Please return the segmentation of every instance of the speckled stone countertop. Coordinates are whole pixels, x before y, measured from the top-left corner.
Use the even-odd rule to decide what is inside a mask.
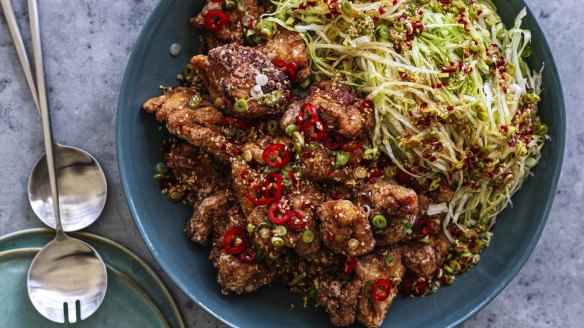
[[[115,151],[115,121],[118,93],[126,63],[141,27],[156,0],[115,1],[81,0],[76,1],[52,0],[39,1],[47,80],[56,141],[85,149],[94,155],[104,167],[109,183],[108,202],[102,218],[86,230],[119,242],[137,253],[151,265],[169,287],[181,309],[189,327],[208,327],[223,326],[186,297],[161,270],[148,251],[135,227],[124,198],[117,167]],[[549,221],[535,250],[524,267],[505,290],[491,303],[462,326],[470,327],[581,327],[584,321],[584,260],[582,253],[584,246],[584,160],[584,112],[581,108],[584,101],[582,82],[584,59],[584,6],[581,0],[527,0],[545,32],[556,59],[563,82],[568,122],[566,152],[561,180]],[[40,122],[9,34],[3,14],[0,18],[0,169],[2,180],[0,188],[0,235],[23,229],[43,226],[31,210],[26,194],[28,175],[43,150]],[[30,46],[25,0],[12,0],[26,40]]]

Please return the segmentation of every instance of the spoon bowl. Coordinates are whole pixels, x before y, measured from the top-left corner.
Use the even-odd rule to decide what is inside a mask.
[[[100,215],[105,205],[107,194],[107,184],[103,170],[97,161],[85,151],[74,147],[64,146],[54,143],[54,153],[61,194],[60,202],[63,210],[62,215],[63,219],[62,226],[65,231],[74,231],[82,229],[93,223]],[[55,228],[55,218],[50,209],[52,205],[49,182],[46,174],[47,170],[46,158],[44,155],[37,163],[29,178],[28,193],[31,206],[36,215],[48,226]],[[40,114],[40,107],[39,96],[25,47],[10,0],[0,0],[1,5],[20,60],[22,65],[25,76],[37,109]]]
[[[28,274],[28,291],[30,299],[37,311],[52,321],[63,323],[67,320],[71,323],[86,319],[98,309],[104,299],[107,286],[107,272],[103,261],[97,252],[89,245],[77,239],[71,238],[63,233],[57,233],[57,236],[36,255],[30,267]]]
[[[54,143],[55,162],[58,184],[61,215],[63,230],[68,232],[80,230],[92,224],[100,215],[105,205],[107,197],[107,183],[104,172],[98,162],[88,153],[80,149]],[[30,175],[28,185],[28,197],[33,210],[40,220],[52,228],[57,228],[53,212],[53,204],[47,171],[47,163],[46,158],[44,154],[38,161]]]

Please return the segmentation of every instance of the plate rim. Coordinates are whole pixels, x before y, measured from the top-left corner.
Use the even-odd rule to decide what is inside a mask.
[[[83,231],[69,232],[68,234],[73,237],[80,238],[111,248],[124,254],[137,263],[140,268],[154,281],[164,296],[168,305],[170,305],[172,313],[180,328],[186,327],[183,316],[172,295],[166,286],[150,266],[137,255],[126,247],[110,239],[98,235]],[[13,232],[0,236],[0,244],[23,237],[32,236],[54,235],[54,230],[47,228],[32,228]],[[106,263],[106,266],[115,274],[126,280],[141,292],[156,309],[164,320],[171,326],[169,320],[152,298],[147,292],[145,288],[134,281],[131,276],[121,271],[115,266]],[[0,252],[0,255],[7,254],[11,252],[40,250],[42,247],[22,247],[18,248],[11,248]]]
[[[552,197],[547,200],[542,212],[542,220],[522,254],[509,270],[509,274],[496,285],[483,300],[472,309],[452,322],[448,327],[456,327],[463,323],[480,311],[496,298],[515,277],[526,263],[540,239],[549,217],[555,198],[563,164],[565,150],[566,128],[566,114],[564,94],[561,77],[558,70],[554,54],[549,45],[548,39],[530,8],[524,0],[519,0],[527,12],[527,17],[532,19],[533,25],[531,29],[542,37],[544,51],[550,54],[552,61],[545,64],[547,70],[551,70],[551,75],[558,76],[557,87],[559,91],[557,95],[559,106],[557,110],[560,115],[560,132],[556,141],[553,146],[558,148],[558,157],[548,159],[554,164],[554,170],[550,188]],[[118,169],[121,179],[125,198],[135,224],[150,253],[163,270],[180,289],[185,294],[200,307],[208,313],[223,323],[232,327],[242,327],[238,324],[230,321],[217,313],[203,303],[197,296],[190,292],[186,285],[158,258],[159,254],[154,247],[152,241],[146,233],[143,225],[138,218],[137,209],[129,192],[130,184],[120,158],[124,158],[125,150],[121,141],[123,128],[120,123],[120,119],[124,104],[130,77],[129,64],[139,55],[133,50],[127,62],[119,93],[116,120],[116,146]],[[148,34],[144,27],[149,25],[156,19],[155,14],[166,9],[171,5],[171,1],[159,0],[151,10],[143,25],[134,45],[142,43]]]

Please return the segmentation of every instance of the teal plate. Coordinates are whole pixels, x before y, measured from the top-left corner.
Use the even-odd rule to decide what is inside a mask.
[[[117,117],[117,151],[119,167],[126,198],[136,224],[146,244],[162,267],[171,278],[193,301],[223,322],[234,327],[329,327],[327,316],[322,309],[302,308],[299,296],[288,292],[277,284],[245,296],[222,296],[216,282],[215,271],[208,259],[209,249],[192,244],[184,234],[184,226],[192,211],[189,207],[177,205],[167,200],[160,192],[156,181],[152,179],[155,164],[161,160],[160,147],[165,135],[152,115],[142,112],[141,105],[147,99],[160,94],[159,85],[177,85],[176,74],[180,72],[191,56],[199,52],[199,33],[187,21],[200,10],[204,1],[180,0],[161,0],[156,6],[144,26],[129,60],[120,92]],[[550,50],[543,33],[530,10],[522,26],[532,30],[533,56],[529,58],[530,67],[538,71],[545,62],[543,74],[543,90],[540,112],[543,121],[549,126],[551,139],[543,148],[542,159],[533,172],[535,177],[528,179],[521,190],[513,198],[513,205],[500,214],[491,246],[482,253],[480,264],[458,278],[453,286],[442,288],[435,294],[425,298],[410,299],[401,296],[395,301],[383,326],[388,327],[450,327],[458,325],[485,306],[511,281],[530,255],[545,225],[555,194],[563,157],[565,136],[565,111],[560,79]],[[520,0],[494,0],[505,23],[511,27],[516,16],[526,4]],[[169,55],[169,46],[177,42],[183,46],[183,53],[176,58]],[[291,304],[295,304],[295,309],[291,311]]]
[[[87,233],[75,233],[71,235],[88,243],[97,250],[106,263],[108,274],[108,289],[104,300],[98,311],[87,319],[74,325],[86,327],[184,327],[183,319],[169,292],[153,271],[138,257],[122,246],[110,240]],[[54,237],[54,231],[47,229],[31,229],[17,232],[0,237],[0,276],[4,282],[0,287],[0,323],[0,327],[22,328],[29,327],[63,327],[63,325],[48,321],[35,310],[28,297],[26,279],[30,263],[39,250]],[[74,324],[65,324],[66,327]]]

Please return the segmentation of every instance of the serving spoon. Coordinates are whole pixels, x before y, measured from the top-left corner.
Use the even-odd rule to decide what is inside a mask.
[[[60,194],[59,200],[62,210],[62,226],[64,231],[74,231],[82,229],[93,223],[100,215],[105,205],[107,196],[107,183],[104,172],[96,159],[86,152],[77,148],[54,143],[54,150]],[[47,173],[47,161],[44,154],[37,162],[29,177],[28,188],[29,201],[33,210],[40,220],[52,228],[56,228],[56,224],[52,209],[52,199]],[[36,106],[40,115],[39,97],[22,37],[20,33],[10,0],[0,0],[22,67]]]
[[[61,220],[58,188],[50,118],[46,94],[40,30],[39,25],[37,4],[36,0],[28,0],[34,59],[38,89],[38,102],[40,109],[50,189],[50,194],[54,200],[52,204],[56,223],[56,236],[52,241],[39,251],[33,260],[29,269],[27,283],[28,293],[31,301],[37,311],[50,320],[63,323],[67,315],[69,322],[73,323],[77,321],[78,317],[82,320],[88,317],[96,311],[103,301],[107,288],[107,274],[105,265],[99,254],[89,245],[77,239],[68,237],[62,228]]]

